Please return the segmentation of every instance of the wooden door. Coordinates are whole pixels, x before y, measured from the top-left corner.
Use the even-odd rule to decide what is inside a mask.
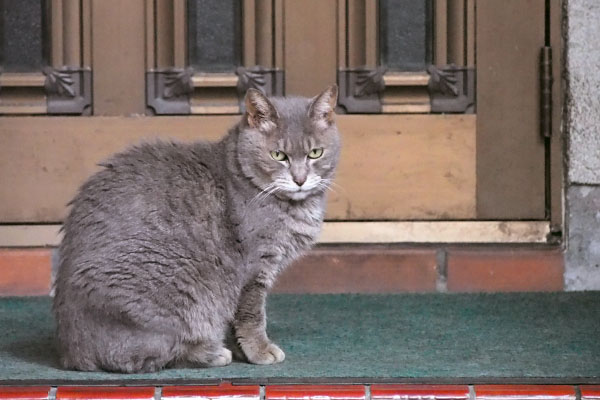
[[[561,0],[507,0],[502,2],[479,0],[139,0],[47,0],[38,12],[41,61],[30,68],[6,70],[0,74],[0,223],[60,223],[66,212],[65,204],[100,159],[146,137],[171,137],[183,140],[217,139],[240,117],[243,93],[249,87],[257,87],[272,95],[313,95],[335,81],[340,87],[338,122],[344,145],[335,191],[331,193],[327,219],[340,221],[457,220],[546,220],[551,206],[560,210],[560,196],[549,196],[561,188],[547,179],[551,166],[555,175],[561,172],[549,160],[551,142],[540,134],[540,49],[557,41],[561,33],[557,25],[547,31],[548,17],[558,20]],[[19,13],[10,7],[36,7],[33,0],[17,3],[0,0],[0,9]],[[4,42],[2,60],[17,57]],[[17,31],[28,27],[12,26],[4,13],[3,28]],[[557,131],[559,110],[555,106],[553,130]],[[552,66],[558,73],[559,61],[554,60]]]

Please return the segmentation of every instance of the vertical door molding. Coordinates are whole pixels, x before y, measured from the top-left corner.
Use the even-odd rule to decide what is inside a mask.
[[[276,42],[282,39],[272,34],[276,20],[277,5],[273,6],[274,2],[263,0],[241,0],[241,64],[229,72],[217,72],[205,71],[192,67],[187,53],[188,45],[188,13],[186,0],[146,0],[146,52],[146,83],[147,113],[155,115],[218,114],[236,114],[243,111],[243,96],[248,88],[256,88],[270,95],[283,95],[283,71],[275,62],[277,49]]]
[[[349,0],[338,2],[339,16],[338,43],[346,49],[338,54],[338,83],[340,87],[340,101],[341,111],[349,113],[475,113],[475,107],[475,37],[475,0],[433,0],[427,3],[426,11],[433,26],[425,33],[429,37],[432,64],[426,66],[420,71],[403,71],[384,65],[378,52],[382,38],[377,34],[381,32],[378,1]]]
[[[48,63],[35,72],[10,71],[0,74],[0,114],[60,114],[87,115],[91,114],[92,92],[91,52],[90,37],[91,28],[90,13],[90,0],[51,0],[42,3],[42,42],[45,43]]]

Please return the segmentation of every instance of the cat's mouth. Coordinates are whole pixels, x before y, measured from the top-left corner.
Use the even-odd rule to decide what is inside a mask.
[[[310,195],[310,191],[306,190],[301,189],[303,188],[298,188],[298,190],[291,192],[286,192],[287,197],[288,197],[293,200],[303,200],[309,196]]]

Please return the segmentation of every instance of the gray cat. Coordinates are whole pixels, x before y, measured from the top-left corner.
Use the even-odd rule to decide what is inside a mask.
[[[58,341],[62,364],[65,368],[91,371],[146,372],[181,363],[202,366],[223,366],[232,362],[232,352],[254,364],[269,364],[284,361],[285,354],[266,335],[265,299],[278,273],[305,252],[316,241],[324,215],[326,191],[332,180],[339,156],[340,140],[333,117],[338,87],[332,86],[313,99],[301,98],[268,98],[252,88],[246,94],[246,112],[240,122],[219,142],[186,144],[161,142],[136,146],[114,156],[100,165],[104,168],[86,181],[72,202],[72,208],[64,224],[54,302]],[[235,339],[231,345],[225,339],[232,334]]]

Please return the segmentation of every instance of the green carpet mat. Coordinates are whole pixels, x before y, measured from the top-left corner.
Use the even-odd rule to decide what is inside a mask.
[[[0,383],[124,383],[211,383],[222,379],[237,382],[273,383],[278,382],[332,382],[511,383],[600,383],[600,292],[573,293],[373,295],[272,295],[269,301],[269,334],[286,352],[285,363],[265,367],[236,362],[227,367],[207,369],[198,368],[164,370],[159,373],[130,375],[66,371],[59,369],[53,339],[54,325],[48,298],[0,298]]]

